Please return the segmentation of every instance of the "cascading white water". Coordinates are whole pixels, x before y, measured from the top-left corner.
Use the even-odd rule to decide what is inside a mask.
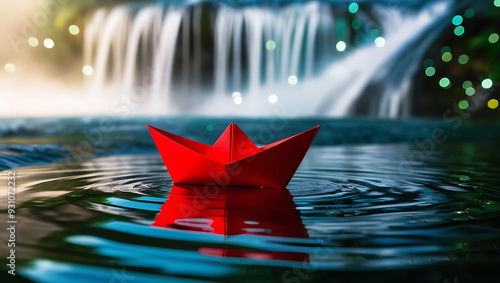
[[[147,94],[137,114],[174,114],[185,113],[199,115],[271,115],[278,107],[293,115],[309,115],[345,116],[357,114],[357,105],[362,102],[370,107],[364,114],[386,117],[395,117],[408,114],[411,79],[424,52],[445,25],[441,19],[448,15],[448,1],[425,5],[417,10],[401,10],[375,5],[367,12],[360,11],[354,16],[378,28],[385,41],[385,45],[375,46],[373,37],[363,37],[363,42],[356,43],[346,24],[345,8],[317,2],[307,2],[274,7],[262,6],[245,6],[241,7],[196,5],[188,6],[151,4],[127,5],[97,10],[86,28],[84,50],[86,63],[95,69],[91,92],[100,96],[120,95],[126,100],[139,89]],[[338,52],[336,45],[338,41],[347,42],[347,50]],[[377,84],[376,91],[370,91],[370,86]],[[277,100],[268,99],[272,94]],[[233,101],[233,93],[239,98]]]

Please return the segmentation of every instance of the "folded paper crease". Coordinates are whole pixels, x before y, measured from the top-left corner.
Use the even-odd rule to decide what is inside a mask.
[[[287,185],[300,164],[312,142],[320,126],[318,126],[296,135],[259,148],[250,139],[236,124],[231,123],[226,129],[213,146],[194,141],[159,129],[148,125],[151,134],[174,183],[179,184],[189,184],[227,186],[272,187],[283,187]]]

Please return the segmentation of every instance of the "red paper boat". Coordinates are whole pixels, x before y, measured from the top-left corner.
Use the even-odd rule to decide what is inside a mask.
[[[151,134],[174,183],[179,184],[189,184],[227,186],[270,187],[281,188],[287,185],[300,164],[312,142],[320,126],[318,126],[299,134],[259,148],[246,136],[236,124],[231,123],[213,146],[194,141],[156,128],[148,125]]]

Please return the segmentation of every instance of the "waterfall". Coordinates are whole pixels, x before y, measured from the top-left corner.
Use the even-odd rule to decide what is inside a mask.
[[[277,109],[286,109],[287,114],[300,115],[348,116],[361,114],[383,117],[395,117],[409,115],[409,108],[412,78],[425,51],[446,25],[446,18],[450,12],[450,1],[430,2],[417,7],[395,7],[379,4],[364,5],[355,13],[348,13],[345,3],[306,2],[283,5],[250,5],[246,6],[214,5],[206,2],[190,4],[138,3],[98,9],[85,28],[84,56],[85,64],[94,67],[89,92],[96,97],[119,95],[123,100],[134,100],[138,103],[137,114],[169,114],[269,116]],[[361,26],[356,29],[351,27],[352,21],[359,21]]]

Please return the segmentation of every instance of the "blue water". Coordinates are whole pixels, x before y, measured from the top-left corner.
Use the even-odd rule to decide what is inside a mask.
[[[95,118],[91,119],[3,120],[0,127],[0,182],[7,183],[7,171],[16,171],[16,203],[16,279],[38,282],[360,282],[495,282],[500,261],[500,186],[498,180],[500,174],[499,123],[468,123],[464,120],[438,120],[418,119],[397,121],[285,119],[204,119],[198,118],[126,119]],[[186,189],[174,187],[146,128],[146,123],[207,143],[213,143],[230,121],[235,121],[256,143],[263,144],[300,132],[318,124],[322,125],[314,143],[287,189],[263,191]],[[203,204],[182,219],[175,216],[201,199]],[[2,219],[6,216],[5,199],[0,199]],[[7,254],[7,246],[1,244],[2,257]],[[167,220],[161,225],[153,226],[162,217]],[[104,125],[113,127],[104,131]]]

